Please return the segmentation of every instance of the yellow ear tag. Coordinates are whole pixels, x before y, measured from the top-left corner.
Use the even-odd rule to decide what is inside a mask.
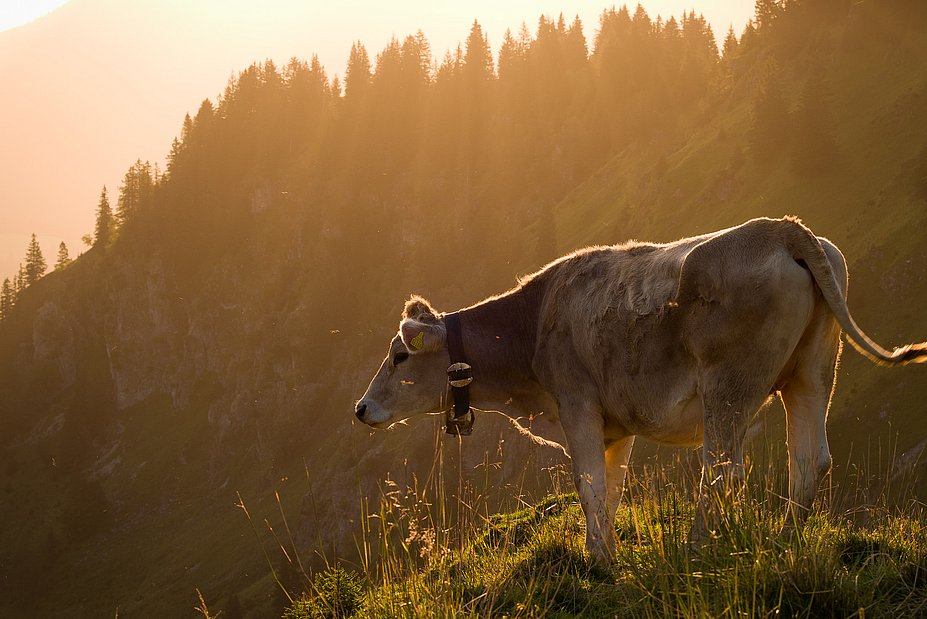
[[[419,332],[415,337],[410,340],[410,344],[416,351],[421,351],[423,347],[424,332]]]

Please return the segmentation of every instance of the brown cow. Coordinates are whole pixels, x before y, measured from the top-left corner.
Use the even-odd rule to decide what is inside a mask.
[[[586,519],[586,548],[594,559],[605,561],[615,555],[614,520],[634,439],[638,436],[673,445],[704,445],[700,497],[691,539],[702,539],[714,524],[713,493],[730,491],[743,476],[743,437],[753,415],[778,392],[787,410],[790,521],[803,521],[831,464],[825,425],[841,344],[841,327],[858,351],[878,363],[890,365],[927,361],[927,344],[907,345],[889,353],[870,340],[854,323],[846,306],[847,270],[842,253],[828,240],[816,237],[794,217],[777,220],[762,218],[725,230],[661,245],[641,243],[583,249],[554,261],[509,291],[456,313],[462,341],[472,372],[471,398],[475,409],[494,409],[522,415],[543,412],[558,415],[572,460],[573,477]],[[398,335],[391,342],[388,355],[355,409],[356,418],[374,427],[386,427],[409,416],[447,410],[448,345],[445,316],[415,296],[405,306]]]

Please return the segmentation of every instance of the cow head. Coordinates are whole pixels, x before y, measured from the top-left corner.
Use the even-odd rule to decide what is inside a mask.
[[[381,428],[415,415],[440,412],[445,409],[447,382],[446,370],[449,364],[449,356],[447,351],[445,326],[440,316],[425,299],[414,296],[405,304],[399,332],[390,343],[388,353],[364,395],[356,404],[355,415],[361,421],[372,426]]]

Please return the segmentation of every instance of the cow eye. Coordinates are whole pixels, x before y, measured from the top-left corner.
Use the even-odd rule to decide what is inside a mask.
[[[404,361],[409,358],[409,353],[404,351],[399,351],[394,354],[393,360],[393,366],[397,366]]]

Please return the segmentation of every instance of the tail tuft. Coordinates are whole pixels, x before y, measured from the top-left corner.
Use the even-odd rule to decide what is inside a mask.
[[[893,359],[898,363],[902,364],[913,363],[922,363],[927,362],[927,342],[911,344],[900,347],[895,350],[892,355]]]

